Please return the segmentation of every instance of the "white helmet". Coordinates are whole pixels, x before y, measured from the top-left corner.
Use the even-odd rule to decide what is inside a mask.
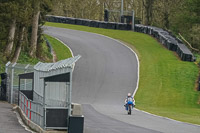
[[[128,93],[128,97],[132,96],[131,95],[131,93]]]

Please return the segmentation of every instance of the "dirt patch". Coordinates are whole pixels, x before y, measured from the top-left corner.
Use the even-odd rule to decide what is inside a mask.
[[[53,61],[54,63],[57,62],[57,58],[56,54],[54,50],[52,50]]]

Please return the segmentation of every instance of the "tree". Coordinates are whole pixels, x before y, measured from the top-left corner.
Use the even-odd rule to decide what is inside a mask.
[[[9,29],[7,43],[4,53],[4,55],[8,58],[9,58],[13,49],[14,40],[16,27],[16,18],[19,6],[17,2],[12,0],[11,0],[7,2],[5,2],[5,1],[1,3],[1,8],[3,9],[2,12],[5,20],[6,19],[10,22],[9,25]]]
[[[40,13],[40,1],[38,0],[34,0],[33,3],[33,7],[34,11],[33,11],[32,26],[32,32],[31,37],[30,50],[29,54],[31,57],[35,57],[36,56],[37,42],[38,35],[37,34],[38,30],[38,26]]]
[[[144,9],[144,24],[147,25],[151,25],[151,23],[153,12],[153,8],[154,0],[142,0]]]
[[[191,23],[196,24],[200,24],[200,1],[198,0],[185,0],[186,7],[186,11],[187,9],[190,13],[190,17],[189,15],[190,21]]]
[[[13,0],[15,1],[10,0],[2,3],[1,4],[2,9],[4,8],[1,13],[1,15],[4,14],[4,21],[7,21],[9,26],[9,28],[7,28],[9,32],[8,31],[7,43],[5,47],[4,55],[8,58],[6,59],[12,59],[13,52],[14,50],[16,51],[15,45],[13,44],[17,43],[19,38],[18,37],[20,33],[15,31],[19,31],[18,27],[19,28],[20,27],[19,25],[29,26],[29,22],[31,9],[27,0]]]
[[[16,63],[17,62],[21,51],[21,47],[23,42],[25,29],[25,26],[23,26],[19,29],[21,30],[19,35],[19,39],[16,47],[12,61],[12,63]]]
[[[28,31],[25,29],[29,29],[28,28],[31,24],[31,15],[30,15],[32,11],[30,2],[29,2],[26,0],[20,0],[18,1],[20,6],[20,7],[18,11],[17,20],[18,27],[17,28],[18,33],[16,39],[16,46],[12,60],[13,63],[18,61],[19,56],[21,52],[22,45],[24,44],[24,38]]]
[[[36,51],[37,47],[40,43],[40,39],[42,32],[40,24],[44,24],[44,17],[49,10],[50,6],[48,5],[51,4],[51,0],[41,0],[43,1],[38,0],[39,4],[38,3],[39,6],[35,5],[37,4],[35,0],[0,0],[0,50],[3,54],[0,53],[0,56],[4,63],[11,59],[13,63],[14,62],[18,62],[17,61],[22,50],[23,50],[24,53],[29,53],[30,49],[34,49],[34,51]],[[41,21],[37,21],[39,22],[34,24],[32,20],[36,20],[37,19],[39,20],[39,17]],[[35,46],[32,48],[30,47],[30,41],[32,44],[37,44],[35,45],[31,45],[31,46]],[[36,52],[33,52],[33,57],[37,56],[36,55]],[[38,26],[40,29],[39,33],[38,30]],[[34,12],[39,11],[36,13]]]
[[[182,20],[184,20],[185,24],[186,24],[188,25],[188,29],[185,30],[189,32],[184,33],[186,34],[184,35],[187,40],[191,42],[193,47],[200,49],[200,1],[198,0],[185,0],[185,9],[184,7],[185,12],[185,16],[183,16]]]
[[[38,35],[38,32],[39,24],[44,24],[42,20],[41,22],[39,19],[43,19],[45,18],[41,16],[47,15],[45,14],[50,11],[51,3],[51,1],[49,0],[32,0],[33,11],[32,26],[32,30],[31,39],[30,48],[29,55],[32,57],[36,57],[36,53],[38,41],[38,39],[40,35]]]

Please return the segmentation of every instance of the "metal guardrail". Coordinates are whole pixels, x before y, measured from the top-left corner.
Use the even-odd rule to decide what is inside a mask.
[[[29,120],[30,120],[44,129],[68,129],[67,125],[68,121],[69,120],[65,118],[68,118],[68,107],[47,107],[45,106],[41,103],[33,101],[29,99],[21,92],[19,92],[19,106],[20,108]],[[51,126],[54,125],[56,126]],[[50,116],[49,114],[50,112]],[[55,116],[56,114],[56,118]],[[54,116],[51,116],[52,115]]]
[[[29,99],[21,92],[18,93],[20,93],[19,96],[19,106],[24,113],[28,118],[28,119],[32,121],[41,127],[44,127],[44,114],[43,107],[42,103],[38,103],[33,101]]]

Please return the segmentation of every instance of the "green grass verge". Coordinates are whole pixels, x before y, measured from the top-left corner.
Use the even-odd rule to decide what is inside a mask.
[[[55,51],[57,58],[58,61],[61,60],[72,57],[72,55],[69,49],[64,45],[62,44],[64,43],[62,43],[56,39],[50,36],[45,34],[45,36],[48,40],[53,48],[54,52]]]
[[[179,60],[177,56],[172,52],[167,50],[153,38],[150,36],[145,34],[128,31],[113,30],[81,26],[65,24],[58,23],[54,23],[46,22],[45,26],[50,26],[59,27],[90,32],[102,34],[113,38],[118,39],[129,44],[134,47],[137,51],[139,57],[140,63],[140,77],[139,88],[137,92],[135,97],[137,105],[137,108],[159,115],[186,122],[188,122],[196,124],[200,124],[200,106],[198,103],[200,92],[195,91],[195,83],[198,77],[198,72],[199,70],[196,64],[192,62],[184,62]]]

